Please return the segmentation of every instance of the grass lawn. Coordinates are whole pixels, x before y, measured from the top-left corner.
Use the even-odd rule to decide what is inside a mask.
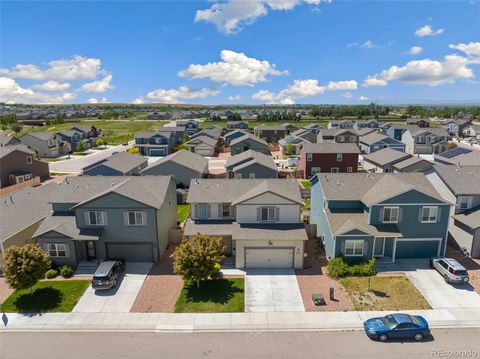
[[[430,309],[429,305],[425,299],[406,276],[375,276],[373,277],[350,277],[339,280],[348,293],[353,303],[355,310],[403,310]]]
[[[306,189],[311,189],[312,185],[312,183],[311,182],[307,180],[302,180],[304,181],[301,181],[302,186]]]
[[[186,204],[181,204],[177,205],[177,220],[181,223],[183,223],[185,221],[189,214],[190,209],[190,205]]]
[[[58,172],[50,172],[50,176],[65,176],[70,175],[70,173]]]
[[[76,304],[91,282],[87,280],[59,280],[57,281],[41,281],[34,286],[32,294],[29,293],[29,290],[16,290],[2,305],[2,311],[7,312],[70,312]]]
[[[85,156],[93,153],[95,152],[90,151],[87,151],[83,152],[73,152],[73,155],[80,156]]]
[[[57,162],[67,160],[67,158],[39,158],[40,160],[50,162]]]
[[[202,283],[198,289],[195,283],[191,284],[185,282],[175,306],[175,313],[185,313],[204,312],[202,313],[240,312],[244,311],[244,278],[232,278],[226,279],[209,280]]]

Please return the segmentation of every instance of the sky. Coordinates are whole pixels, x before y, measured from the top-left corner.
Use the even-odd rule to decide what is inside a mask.
[[[307,0],[121,1],[2,1],[0,12],[0,103],[163,103],[222,104],[314,104],[411,103],[480,103],[480,1],[377,1]]]

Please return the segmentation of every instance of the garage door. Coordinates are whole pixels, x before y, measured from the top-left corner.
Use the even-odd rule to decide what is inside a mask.
[[[293,248],[250,248],[245,250],[245,268],[293,268],[294,262],[293,264],[294,258]]]
[[[150,149],[149,152],[149,156],[165,156],[165,149]]]
[[[135,262],[153,262],[153,248],[151,243],[107,243],[107,259],[116,259],[121,258],[126,261]]]
[[[395,259],[406,258],[428,258],[437,256],[438,248],[440,241],[397,241],[395,256]]]
[[[202,156],[208,156],[206,157],[212,156],[212,150],[208,149],[196,149],[196,154]]]

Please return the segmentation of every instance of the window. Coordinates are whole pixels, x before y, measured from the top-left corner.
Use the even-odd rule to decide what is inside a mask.
[[[331,173],[339,173],[339,168],[337,167],[332,167],[331,169]]]
[[[198,212],[199,210],[198,217],[201,218],[208,218],[208,205],[206,204],[199,204],[198,207]]]
[[[235,176],[235,178],[240,179],[242,178],[242,174],[240,173],[236,173]]]
[[[227,217],[227,218],[231,216],[231,208],[229,204],[223,204],[222,207],[222,217]]]
[[[233,171],[229,171],[228,174],[228,178],[232,179],[235,178],[235,175]]]
[[[383,210],[383,217],[382,222],[385,223],[397,223],[398,221],[398,216],[399,208],[397,207],[384,207]]]
[[[421,222],[424,223],[435,223],[437,220],[438,211],[438,207],[434,207],[428,206],[422,208],[422,215]]]
[[[344,136],[339,136],[338,138],[338,142],[344,142]]]
[[[344,255],[347,256],[363,256],[364,244],[364,240],[346,240],[345,243],[345,248]]]
[[[347,173],[352,173],[353,171],[352,167],[347,167]]]
[[[312,167],[311,170],[311,175],[314,175],[321,172],[321,167]]]
[[[306,157],[308,162],[311,162],[313,159],[313,154],[311,153],[307,153],[307,156]]]
[[[469,209],[470,207],[469,203],[470,201],[470,197],[468,196],[459,196],[458,199],[458,208],[461,209]]]
[[[26,159],[27,164],[32,164],[33,160],[32,156],[27,156]]]
[[[250,179],[254,179],[255,177],[255,173],[249,173],[249,177]]]
[[[343,159],[343,154],[339,153],[336,155],[336,158],[337,162],[341,162]]]
[[[47,247],[47,251],[48,251],[50,257],[67,257],[67,252],[66,245],[63,243],[48,243]]]
[[[127,214],[127,224],[130,226],[143,226],[145,225],[145,221],[144,212],[142,211],[128,211]]]
[[[393,173],[393,169],[391,168],[385,168],[384,171],[386,173]]]
[[[275,208],[273,207],[262,207],[261,210],[261,215],[260,220],[263,221],[274,221],[275,219]]]
[[[99,225],[97,226],[105,225],[105,213],[102,211],[88,211],[88,224],[91,225]]]
[[[350,142],[356,142],[356,136],[350,136]]]

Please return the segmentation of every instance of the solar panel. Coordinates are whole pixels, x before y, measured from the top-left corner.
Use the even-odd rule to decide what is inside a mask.
[[[462,147],[456,147],[456,148],[449,150],[439,154],[439,156],[445,157],[446,158],[450,158],[455,157],[459,155],[468,153],[472,152],[472,150]]]

